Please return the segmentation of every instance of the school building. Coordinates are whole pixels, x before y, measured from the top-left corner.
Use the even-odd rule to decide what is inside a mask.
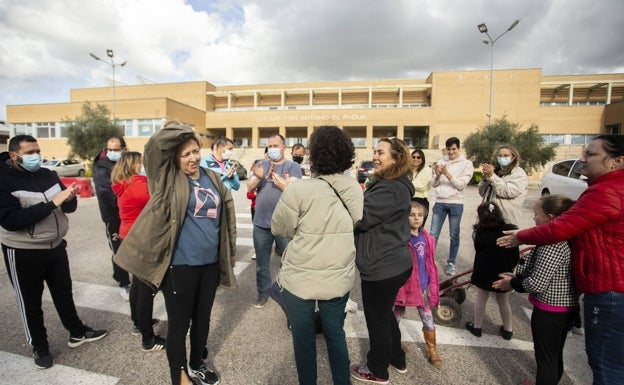
[[[425,149],[434,161],[448,137],[456,136],[461,139],[488,123],[491,81],[492,121],[505,116],[509,121],[521,124],[524,129],[535,123],[546,142],[559,143],[558,158],[577,156],[591,137],[603,133],[623,134],[624,117],[624,73],[544,76],[538,68],[495,70],[490,80],[490,70],[450,71],[434,71],[426,79],[411,79],[216,86],[206,81],[159,84],[120,85],[69,90],[69,102],[7,106],[7,122],[15,133],[27,133],[37,137],[45,157],[65,158],[69,150],[66,144],[64,120],[80,115],[83,103],[102,104],[108,107],[117,122],[123,127],[130,149],[141,151],[146,140],[168,120],[178,120],[194,125],[205,139],[205,147],[220,136],[232,138],[238,148],[235,157],[245,162],[262,154],[269,134],[279,133],[286,137],[288,146],[298,142],[305,143],[316,125],[339,125],[350,135],[358,153],[358,160],[369,159],[378,138],[394,136],[404,139],[410,146]]]

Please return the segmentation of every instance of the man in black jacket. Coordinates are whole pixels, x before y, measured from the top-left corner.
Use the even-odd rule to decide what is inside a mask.
[[[98,201],[101,217],[106,227],[106,233],[109,245],[114,255],[117,251],[121,242],[119,235],[120,222],[119,211],[117,203],[117,198],[111,188],[111,173],[114,166],[126,149],[126,145],[125,141],[122,137],[114,136],[107,141],[107,145],[99,155],[94,159],[93,178],[95,186],[95,190]],[[129,301],[130,281],[129,274],[113,262],[113,277],[118,283],[121,289],[120,294],[125,301]]]
[[[49,350],[42,308],[42,295],[45,281],[63,325],[70,333],[68,347],[75,348],[87,342],[97,341],[107,335],[106,330],[95,330],[85,325],[78,316],[73,299],[71,278],[64,237],[68,229],[68,220],[65,213],[76,211],[77,205],[75,184],[65,187],[54,172],[41,167],[40,150],[36,139],[29,135],[17,135],[9,141],[8,152],[0,154],[0,241],[9,278],[15,290],[17,302],[28,342],[33,348],[35,365],[41,369],[49,368],[55,363]]]

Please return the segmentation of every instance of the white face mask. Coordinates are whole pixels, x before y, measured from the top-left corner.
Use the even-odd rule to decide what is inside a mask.
[[[232,155],[232,151],[230,150],[225,150],[222,154],[222,158],[225,160],[229,160]]]
[[[275,162],[280,160],[282,156],[281,155],[281,149],[279,148],[269,148],[268,151],[268,155],[270,159],[271,160]]]
[[[509,166],[513,159],[510,157],[497,157],[497,161],[498,163],[501,167],[505,167]]]

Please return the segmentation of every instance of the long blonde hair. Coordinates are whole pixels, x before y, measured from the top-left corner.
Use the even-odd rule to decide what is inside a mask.
[[[134,175],[139,174],[142,166],[142,157],[141,153],[132,151],[128,151],[123,153],[119,161],[115,165],[111,173],[111,182],[114,183],[120,182],[127,181]]]

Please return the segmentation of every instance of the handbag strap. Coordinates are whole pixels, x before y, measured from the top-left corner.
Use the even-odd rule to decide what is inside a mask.
[[[326,180],[321,177],[316,178],[325,181],[334,192],[341,202],[344,207],[347,211],[349,213],[350,213],[348,208],[344,201],[340,195],[330,182]]]

